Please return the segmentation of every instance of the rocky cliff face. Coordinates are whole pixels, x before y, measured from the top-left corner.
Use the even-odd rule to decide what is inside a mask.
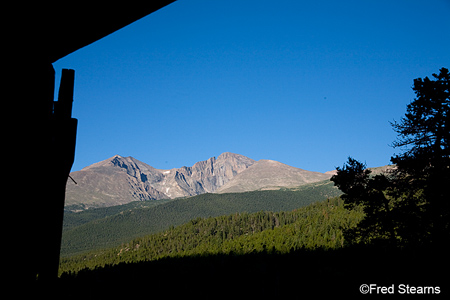
[[[240,155],[227,152],[220,155],[217,159],[214,157],[204,161],[196,163],[191,169],[193,179],[201,183],[205,192],[214,192],[237,175],[255,163],[253,159]]]
[[[66,190],[66,206],[79,208],[100,207],[125,204],[133,201],[154,200],[191,196],[209,192],[213,192],[253,164],[255,161],[242,155],[230,153],[223,153],[218,158],[213,157],[205,161],[198,162],[191,167],[185,167],[168,170],[159,170],[152,167],[131,157],[123,157],[118,155],[87,167],[79,171],[70,174],[78,184],[68,182]]]

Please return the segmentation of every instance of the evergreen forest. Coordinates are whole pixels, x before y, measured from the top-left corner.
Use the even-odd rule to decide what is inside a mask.
[[[237,213],[230,215],[206,218],[196,218],[185,224],[154,234],[139,238],[110,249],[94,251],[80,255],[65,258],[61,260],[60,272],[74,274],[86,268],[93,269],[125,263],[133,263],[156,260],[169,257],[204,256],[223,254],[241,255],[262,252],[286,254],[301,249],[333,249],[342,248],[344,244],[342,229],[355,227],[364,215],[359,208],[351,211],[344,209],[343,202],[340,198],[333,198],[322,202],[312,204],[302,208],[291,211],[277,212],[262,211],[254,213]]]

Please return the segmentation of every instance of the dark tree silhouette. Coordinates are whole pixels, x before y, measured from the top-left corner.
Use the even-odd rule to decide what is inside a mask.
[[[448,238],[450,217],[449,212],[450,193],[448,185],[450,181],[450,79],[449,70],[441,67],[440,74],[432,74],[434,80],[427,77],[415,79],[413,87],[416,97],[407,107],[407,112],[400,122],[393,122],[392,126],[398,134],[398,139],[392,145],[397,148],[402,148],[404,152],[391,158],[392,162],[398,166],[396,175],[403,184],[398,190],[413,190],[422,194],[422,222],[429,234],[427,241],[439,244],[443,242]]]
[[[415,79],[413,89],[417,97],[407,106],[407,112],[400,122],[391,123],[399,138],[393,143],[393,148],[400,148],[405,152],[390,158],[395,167],[393,171],[371,177],[365,165],[352,158],[341,168],[337,168],[337,174],[330,179],[344,192],[343,198],[347,207],[351,209],[357,205],[362,205],[366,215],[357,228],[345,232],[347,240],[354,242],[372,243],[383,241],[395,245],[405,245],[432,244],[438,247],[449,239],[449,208],[450,196],[448,184],[450,183],[450,149],[449,145],[450,135],[449,125],[450,121],[449,74],[448,69],[442,68],[439,75],[433,73],[434,81],[427,77]]]
[[[430,80],[428,77],[415,79],[413,89],[418,97],[407,106],[407,112],[400,123],[395,122],[391,123],[394,129],[398,134],[398,139],[392,144],[396,148],[403,148],[405,152],[392,158],[392,162],[397,165],[402,172],[417,177],[422,177],[435,171],[431,169],[448,166],[448,161],[450,154],[450,131],[449,127],[450,117],[450,94],[449,89],[450,75],[448,69],[442,68],[439,75],[433,73],[433,77],[437,80]]]
[[[393,203],[393,199],[389,196],[388,190],[391,185],[390,177],[383,174],[374,176],[370,176],[371,172],[364,164],[350,157],[348,161],[342,168],[338,167],[337,172],[331,179],[340,190],[345,193],[340,197],[344,200],[344,207],[351,209],[361,205],[365,214],[365,218],[360,222],[356,228],[346,229],[344,233],[346,240],[355,243],[395,243],[398,236],[397,230],[398,226],[394,220],[397,213],[396,207]]]

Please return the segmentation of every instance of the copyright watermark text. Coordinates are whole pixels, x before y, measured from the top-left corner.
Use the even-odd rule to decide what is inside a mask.
[[[362,284],[359,288],[360,294],[440,294],[441,290],[439,286],[415,286],[407,284],[401,284],[397,285],[393,284],[388,286],[383,286],[375,284]]]

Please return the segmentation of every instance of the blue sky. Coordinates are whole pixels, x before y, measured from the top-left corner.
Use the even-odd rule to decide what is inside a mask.
[[[415,96],[411,88],[414,78],[430,76],[442,67],[450,68],[450,0],[411,1],[327,1],[180,0],[54,63],[58,82],[62,67],[76,70],[73,117],[79,120],[76,155],[73,171],[117,154],[134,157],[162,170],[190,165],[228,151],[256,159],[271,159],[308,170],[324,172],[342,165],[350,155],[372,166],[386,165],[396,150],[389,146],[396,136],[388,122],[400,119],[405,112],[406,106]]]

